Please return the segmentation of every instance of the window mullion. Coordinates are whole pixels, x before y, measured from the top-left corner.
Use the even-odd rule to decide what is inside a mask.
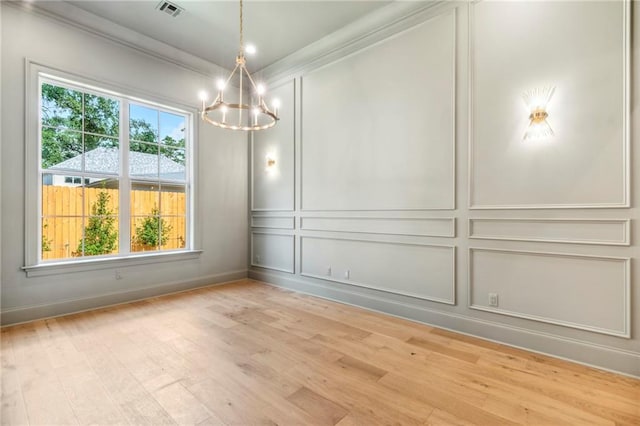
[[[109,182],[118,179],[118,193],[111,196],[117,196],[117,205],[118,248],[117,252],[80,259],[84,262],[111,257],[129,257],[134,254],[150,254],[148,253],[134,253],[130,243],[135,232],[132,228],[132,208],[134,204],[132,182],[140,180],[139,190],[144,192],[138,214],[148,216],[148,201],[144,196],[149,190],[152,194],[155,186],[158,193],[157,205],[158,241],[156,250],[163,250],[162,241],[162,223],[164,217],[171,214],[171,218],[186,216],[186,223],[171,221],[167,226],[177,227],[170,236],[171,244],[163,249],[177,250],[193,248],[193,225],[191,216],[193,211],[191,156],[192,143],[190,130],[193,125],[192,115],[155,104],[131,99],[125,95],[112,92],[103,92],[95,88],[52,77],[39,71],[30,73],[30,83],[35,90],[29,91],[28,121],[37,123],[28,137],[37,141],[29,146],[35,147],[26,153],[28,157],[38,159],[29,162],[27,193],[28,225],[26,231],[26,256],[27,266],[40,265],[48,267],[60,263],[76,263],[75,257],[85,255],[85,245],[89,246],[87,226],[91,210],[87,200],[89,188],[96,189],[100,181]],[[44,127],[72,133],[71,138],[76,141],[81,151],[79,165],[75,161],[59,168],[54,168],[60,161],[50,169],[43,168],[42,159],[43,154],[42,139],[43,120],[41,103],[44,83],[75,92],[69,95],[80,96],[80,103],[73,114],[79,113],[80,128],[76,129],[76,124],[62,125],[48,125]],[[43,203],[43,179],[46,174],[51,175],[47,181],[47,185],[71,186],[80,186],[72,192],[75,198],[69,202],[77,206],[60,217],[75,220],[63,225],[64,239],[56,240],[56,253],[43,259],[42,251],[43,233],[42,227],[45,210]],[[91,110],[87,104],[89,94],[111,99],[108,108],[115,108],[117,102],[120,107],[117,139],[119,147],[118,157],[119,167],[114,171],[111,166],[104,170],[100,167],[90,167],[87,158],[89,147],[108,148],[114,146],[115,138],[109,132],[86,128],[90,118],[86,116]],[[154,121],[152,113],[156,114],[156,136],[153,142],[131,140],[130,120],[132,116],[142,122]],[[171,154],[180,148],[180,144],[168,144],[172,147],[163,152],[164,146],[161,139],[162,133],[173,135],[172,131],[178,123],[180,114],[184,119],[182,134],[186,140],[183,149],[186,155],[184,160]],[[80,246],[79,253],[58,254],[62,243],[71,244],[71,250],[75,249],[75,240]],[[185,175],[183,180],[172,180],[172,173],[177,174],[179,169],[171,160],[182,163]],[[55,196],[48,193],[48,199],[66,203],[66,195],[61,195],[56,189]],[[184,193],[184,201],[180,195],[179,201],[172,196],[162,197],[164,191],[176,191]],[[59,213],[56,205],[47,207],[47,217],[58,218]],[[57,140],[59,131],[46,136],[55,143],[62,144],[66,139]],[[144,168],[153,163],[152,154],[156,156],[155,160],[157,169],[155,174]],[[132,160],[131,143],[141,144],[140,149],[136,149]],[[137,110],[131,111],[134,106],[147,109],[139,118]],[[68,113],[64,109],[54,113],[64,118]],[[136,175],[131,175],[130,165],[136,166]],[[62,183],[63,176],[70,176],[71,182]],[[102,144],[102,139],[112,138],[110,143]],[[186,239],[185,246],[179,244],[180,237]],[[167,155],[166,164],[162,162],[162,155]],[[142,126],[140,135],[149,130]],[[185,203],[183,207],[174,207],[174,200],[178,205]],[[148,145],[155,145],[155,150],[150,149]],[[173,189],[176,185],[185,189]],[[109,156],[109,162],[116,159]],[[149,139],[145,136],[137,139]],[[108,165],[107,161],[99,164]]]
[[[119,183],[119,203],[120,207],[119,214],[119,251],[122,256],[130,253],[131,230],[130,207],[130,189],[131,187],[129,175],[129,103],[127,99],[121,100],[120,109],[120,124],[119,128],[120,138],[120,160]]]

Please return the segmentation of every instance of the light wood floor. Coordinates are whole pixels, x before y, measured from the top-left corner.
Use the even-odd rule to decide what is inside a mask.
[[[235,283],[2,329],[2,424],[140,424],[287,425],[468,424],[491,425],[514,424],[575,425],[598,424],[640,424],[640,381],[391,317],[278,289],[248,279]]]

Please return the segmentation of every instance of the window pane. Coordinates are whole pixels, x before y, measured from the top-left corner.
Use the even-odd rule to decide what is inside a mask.
[[[78,254],[82,253],[83,256],[90,256],[114,254],[118,252],[118,216],[100,215],[86,217],[84,223],[84,238],[78,245],[76,252]],[[102,206],[102,201],[98,201],[99,205]],[[102,211],[99,206],[97,211]]]
[[[167,145],[167,146],[183,148],[185,147],[185,118],[182,116],[164,112],[160,112],[160,142]]]
[[[138,216],[134,216],[131,221],[131,252],[150,251],[155,251],[159,249],[159,244],[161,243],[160,234],[160,220],[159,216],[148,215],[143,217]]]
[[[42,166],[43,169],[58,169],[81,170],[82,164],[82,136],[79,132],[43,127],[42,132],[41,148]]]
[[[81,250],[78,252],[78,246],[81,248],[83,224],[82,217],[67,217],[55,216],[51,217],[42,218],[42,232],[41,251],[43,260],[50,260],[71,258],[81,255]]]
[[[134,104],[130,104],[130,120],[129,124],[130,138],[132,140],[151,142],[157,143],[158,139],[158,111],[154,109],[149,108]]]
[[[120,105],[118,101],[112,99],[89,94],[85,94],[84,101],[85,108],[84,127],[85,132],[87,132],[117,137],[119,134],[119,123]]]
[[[42,216],[46,217],[51,216],[76,216],[81,217],[83,214],[82,206],[83,200],[83,189],[82,185],[65,182],[70,179],[72,183],[76,177],[72,176],[58,175],[43,175],[42,192]],[[51,183],[47,183],[50,179]]]
[[[161,247],[162,250],[174,250],[186,248],[187,239],[186,232],[186,216],[162,216],[160,221],[161,231],[163,235],[163,244]]]
[[[119,174],[120,155],[118,139],[92,135],[85,135],[85,171],[95,173]]]
[[[185,185],[173,185],[164,183],[161,184],[160,199],[160,214],[165,216],[186,215],[186,202]]]
[[[152,182],[132,182],[130,194],[131,199],[130,203],[131,207],[131,215],[134,216],[157,215],[159,207],[159,184]]]
[[[162,180],[186,180],[185,159],[185,150],[181,149],[173,149],[162,146],[160,149],[160,174],[159,178]]]
[[[158,145],[139,142],[137,143],[131,143],[129,157],[129,172],[131,177],[140,177],[158,179],[159,162],[158,155]]]
[[[41,110],[42,124],[46,126],[79,130],[81,130],[82,120],[82,104],[83,94],[80,92],[44,83],[42,85]]]
[[[119,194],[118,185],[119,183],[117,179],[104,179],[95,181],[86,186],[84,191],[85,205],[84,216],[117,216],[119,213],[118,209],[119,203]]]

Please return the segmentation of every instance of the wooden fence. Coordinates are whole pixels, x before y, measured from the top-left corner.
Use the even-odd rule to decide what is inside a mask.
[[[105,192],[109,195],[108,208],[117,218],[119,211],[119,189],[88,188],[64,186],[42,185],[42,259],[46,260],[67,258],[79,255],[77,251],[82,239],[83,231],[92,212],[92,206],[96,205],[99,192]],[[132,240],[136,234],[136,227],[140,226],[143,219],[151,215],[154,209],[162,209],[159,213],[164,224],[170,227],[166,243],[161,247],[162,251],[184,247],[186,238],[186,198],[184,192],[161,192],[149,188],[149,190],[132,190],[130,198],[130,212],[131,220],[130,229]],[[156,248],[134,243],[131,247],[132,251],[156,250]]]

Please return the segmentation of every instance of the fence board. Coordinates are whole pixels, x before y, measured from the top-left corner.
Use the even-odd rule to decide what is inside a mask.
[[[43,245],[47,242],[51,250],[42,252],[42,260],[62,259],[77,256],[76,252],[83,235],[83,229],[91,213],[91,206],[97,202],[99,192],[103,191],[108,193],[110,197],[108,206],[116,217],[119,212],[119,189],[111,189],[42,185],[42,225]],[[132,218],[130,225],[132,239],[134,238],[136,226],[140,225],[145,216],[149,216],[154,208],[162,208],[162,221],[171,227],[166,243],[160,249],[165,250],[182,248],[186,239],[186,197],[184,192],[163,192],[159,194],[156,185],[155,190],[131,190],[131,210]],[[142,246],[138,244],[132,244],[131,251],[142,251],[157,250],[157,248]]]

